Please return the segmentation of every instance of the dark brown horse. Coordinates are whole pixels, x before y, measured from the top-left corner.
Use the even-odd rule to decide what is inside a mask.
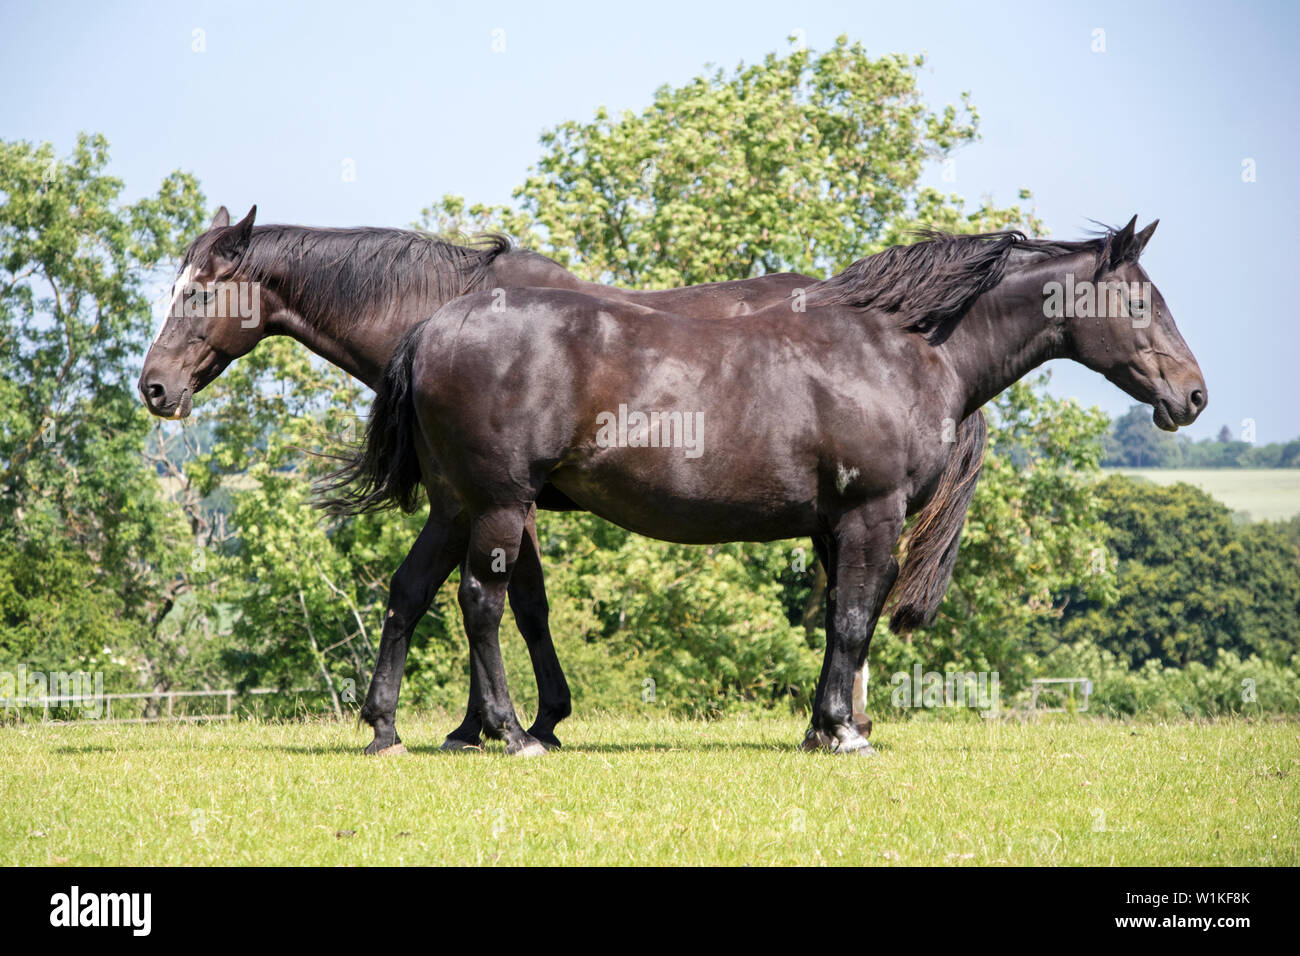
[[[147,356],[138,386],[151,413],[177,419],[189,414],[194,396],[267,335],[289,335],[374,389],[403,335],[451,299],[468,292],[532,286],[590,292],[635,306],[667,311],[698,311],[717,316],[744,315],[791,297],[817,280],[789,273],[675,290],[636,292],[586,283],[542,255],[512,249],[500,238],[472,247],[456,246],[417,232],[389,229],[318,229],[296,226],[254,226],[255,209],[233,226],[223,206],[208,229],[187,250],[158,336]],[[430,518],[392,582],[378,657],[362,714],[375,730],[367,754],[400,750],[394,716],[411,632],[451,570],[463,559],[468,540],[468,517],[448,489],[430,489]],[[570,712],[570,694],[550,636],[543,576],[532,513],[527,515],[508,595],[532,660],[539,689],[539,712],[529,734],[548,745],[558,746],[554,726]],[[481,707],[477,674],[472,673],[466,718],[443,745],[453,749],[481,743]],[[958,440],[969,453],[961,460],[967,470],[951,479],[973,486],[983,445],[983,420],[978,416],[960,426]],[[907,563],[910,575],[941,595],[952,566],[940,555]],[[918,537],[915,553],[956,551],[950,522]],[[577,507],[556,489],[544,487],[537,505],[560,509]]]
[[[1164,301],[1137,261],[1156,224],[1135,233],[1136,216],[1125,228],[1082,243],[1029,240],[1018,234],[933,238],[884,252],[808,289],[806,315],[784,302],[739,319],[709,317],[705,308],[653,315],[618,300],[565,290],[516,289],[501,298],[480,292],[452,302],[403,340],[378,388],[364,451],[340,477],[358,481],[349,501],[354,510],[415,502],[421,484],[439,496],[450,490],[470,517],[468,554],[462,564],[459,597],[471,643],[471,667],[482,691],[484,730],[518,754],[542,753],[543,745],[521,727],[507,690],[498,644],[499,623],[526,519],[544,488],[552,486],[583,507],[638,534],[692,544],[811,536],[827,544],[832,623],[805,747],[844,753],[873,752],[851,718],[852,681],[900,569],[892,554],[907,515],[925,507],[944,514],[955,457],[952,428],[1031,369],[1052,358],[1071,358],[1101,373],[1138,400],[1153,405],[1156,425],[1170,430],[1193,421],[1207,404],[1204,380]]]

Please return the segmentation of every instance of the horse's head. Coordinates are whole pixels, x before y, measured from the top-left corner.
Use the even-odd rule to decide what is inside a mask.
[[[1080,287],[1076,307],[1067,311],[1066,330],[1074,358],[1103,375],[1134,398],[1153,407],[1153,422],[1167,432],[1192,423],[1207,405],[1207,390],[1200,367],[1176,326],[1167,303],[1138,261],[1141,253],[1154,232],[1158,220],[1135,233],[1136,215],[1124,228],[1109,234],[1103,244],[1090,290]],[[1093,292],[1092,305],[1086,307],[1087,291]]]
[[[148,410],[159,417],[180,419],[190,415],[193,395],[211,383],[232,361],[250,351],[266,333],[263,315],[269,311],[257,283],[241,280],[238,264],[250,241],[257,206],[253,207],[244,219],[232,226],[225,206],[219,209],[210,227],[191,244],[183,257],[180,273],[173,284],[160,330],[147,354],[139,382],[140,391]]]

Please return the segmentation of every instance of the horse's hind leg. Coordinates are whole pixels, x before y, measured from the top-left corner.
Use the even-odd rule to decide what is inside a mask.
[[[529,505],[519,504],[496,507],[474,517],[471,523],[469,549],[461,569],[461,581],[458,595],[470,643],[471,664],[479,693],[479,715],[485,735],[504,741],[509,754],[532,755],[546,753],[543,744],[522,729],[509,694],[499,644],[499,628],[510,579],[520,552],[522,534]]]
[[[549,627],[549,611],[535,523],[535,511],[531,511],[522,536],[520,553],[508,586],[508,597],[520,631],[527,645],[538,687],[538,710],[536,718],[528,733],[549,749],[561,747],[560,742],[554,733],[555,726],[571,714],[571,694],[556,653]]]
[[[508,586],[508,598],[518,626],[529,650],[538,687],[538,715],[528,733],[549,749],[559,748],[561,744],[554,734],[555,725],[571,713],[571,695],[549,632],[549,611],[534,520],[536,513],[531,511],[521,539],[520,553]],[[469,699],[463,723],[447,737],[442,749],[454,750],[480,747],[482,730],[480,715],[481,692],[477,672],[471,667]]]
[[[410,639],[415,627],[432,602],[434,595],[463,555],[468,533],[467,522],[432,513],[405,560],[391,580],[387,609],[376,663],[361,716],[374,730],[374,739],[365,749],[366,754],[398,753],[404,749],[395,728],[395,715]]]
[[[874,502],[844,516],[836,527],[830,555],[835,575],[834,630],[828,641],[813,708],[812,723],[803,745],[805,749],[829,749],[835,752],[869,754],[874,752],[853,720],[853,682],[866,658],[870,640],[885,601],[899,570],[891,552],[903,525],[905,506],[893,498]]]

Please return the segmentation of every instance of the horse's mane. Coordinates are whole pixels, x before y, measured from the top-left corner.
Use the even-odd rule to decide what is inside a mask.
[[[921,241],[908,245],[892,246],[875,255],[858,260],[838,274],[809,287],[806,300],[809,306],[843,305],[856,309],[875,309],[895,315],[899,328],[923,334],[932,345],[943,341],[978,297],[998,285],[1010,267],[1088,251],[1096,255],[1098,270],[1123,252],[1114,244],[1121,231],[1106,226],[1104,233],[1090,239],[1072,242],[1029,238],[1017,230],[961,235],[932,230],[918,230]]]
[[[511,240],[495,233],[476,237],[469,246],[457,245],[422,231],[375,227],[321,228],[292,225],[254,226],[251,238],[236,267],[247,281],[264,281],[272,276],[288,277],[287,295],[304,311],[342,323],[359,320],[367,308],[383,308],[415,293],[443,303],[475,289],[497,256],[512,249]],[[197,242],[185,257],[187,261],[201,253]]]

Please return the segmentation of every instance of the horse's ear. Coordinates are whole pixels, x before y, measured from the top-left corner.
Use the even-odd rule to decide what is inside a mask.
[[[1111,237],[1110,246],[1109,264],[1112,269],[1117,267],[1122,263],[1136,258],[1133,249],[1137,217],[1135,214],[1125,226]]]
[[[256,204],[242,220],[229,229],[228,233],[218,242],[216,249],[224,257],[231,260],[238,258],[246,249],[249,243],[256,214]]]
[[[1132,257],[1135,261],[1139,258],[1153,234],[1158,224],[1159,219],[1153,221],[1146,227],[1136,234],[1133,241],[1133,250]]]
[[[229,226],[229,212],[224,205],[219,207],[208,230],[219,228],[224,228]]]
[[[246,216],[235,226],[235,230],[247,236],[251,236],[252,228],[255,220],[257,209],[255,203],[250,209]],[[1134,225],[1130,222],[1130,226]]]

